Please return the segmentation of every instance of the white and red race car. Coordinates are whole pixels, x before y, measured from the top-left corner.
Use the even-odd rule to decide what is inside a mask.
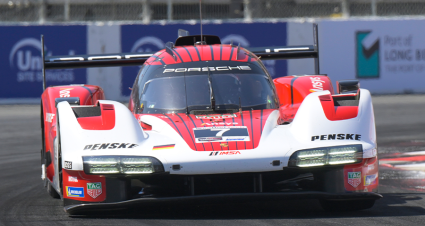
[[[260,48],[250,50],[229,44],[222,44],[217,36],[184,35],[178,38],[175,44],[167,43],[165,49],[153,54],[127,54],[44,57],[44,69],[113,66],[143,65],[134,83],[128,107],[116,101],[104,100],[103,89],[93,85],[75,85],[47,87],[42,95],[41,113],[43,146],[41,152],[42,176],[50,196],[62,198],[65,211],[71,214],[84,214],[93,210],[112,209],[145,203],[183,201],[258,201],[312,198],[319,199],[325,210],[357,210],[370,208],[381,196],[378,192],[378,172],[377,149],[373,108],[369,91],[359,88],[358,80],[337,81],[337,92],[333,89],[330,79],[325,75],[313,75],[289,76],[272,79],[260,60],[300,58],[318,58],[317,44],[309,46]]]

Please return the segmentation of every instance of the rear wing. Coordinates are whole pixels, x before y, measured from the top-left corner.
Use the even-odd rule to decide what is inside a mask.
[[[52,69],[80,68],[101,67],[133,66],[141,65],[156,52],[146,53],[129,53],[107,54],[78,55],[66,56],[44,56],[44,38],[41,34],[41,53],[43,61],[42,65],[43,83],[43,91],[46,87],[45,74],[45,70]],[[315,73],[320,75],[319,64],[318,31],[318,27],[317,24],[313,24],[313,29],[314,45],[298,46],[258,47],[250,48],[245,48],[263,60],[295,59],[308,58],[315,58]],[[165,50],[173,55],[172,49],[173,43],[170,42],[166,44]],[[197,36],[187,36],[186,39],[190,37],[193,41],[197,42]],[[179,37],[178,41],[186,37]],[[216,38],[213,42],[217,43]]]

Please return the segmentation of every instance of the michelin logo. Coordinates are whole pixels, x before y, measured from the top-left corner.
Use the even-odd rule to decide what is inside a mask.
[[[380,74],[380,43],[379,37],[373,35],[371,31],[357,31],[356,34],[356,74],[357,78],[379,78]]]
[[[42,73],[41,42],[34,38],[24,38],[17,42],[12,48],[9,55],[9,60],[12,71],[16,71],[17,82],[42,82]],[[70,82],[74,81],[74,75],[73,70],[68,69],[64,70],[50,70],[46,71],[46,81]],[[74,51],[70,50],[70,55]],[[48,48],[44,47],[45,51]],[[46,55],[52,55],[50,53]]]
[[[69,197],[82,198],[86,197],[84,195],[84,188],[82,187],[76,187],[66,186],[67,196]]]

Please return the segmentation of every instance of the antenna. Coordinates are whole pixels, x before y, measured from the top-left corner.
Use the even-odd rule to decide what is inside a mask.
[[[201,42],[203,40],[202,29],[202,0],[199,1],[200,13],[200,23],[201,37]]]
[[[315,65],[315,74],[319,75],[320,73],[319,55],[319,44],[318,29],[318,25],[319,24],[315,23],[313,25],[313,34],[314,44],[314,48],[317,53],[317,57],[314,59]]]
[[[240,43],[238,43],[236,56],[236,60],[238,60],[238,57],[240,49]]]

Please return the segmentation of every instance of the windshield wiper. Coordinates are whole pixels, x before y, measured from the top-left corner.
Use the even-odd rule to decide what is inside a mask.
[[[212,79],[210,74],[210,70],[208,66],[207,65],[208,73],[208,80],[210,91],[211,108],[214,112],[215,110],[215,99],[212,83]]]

